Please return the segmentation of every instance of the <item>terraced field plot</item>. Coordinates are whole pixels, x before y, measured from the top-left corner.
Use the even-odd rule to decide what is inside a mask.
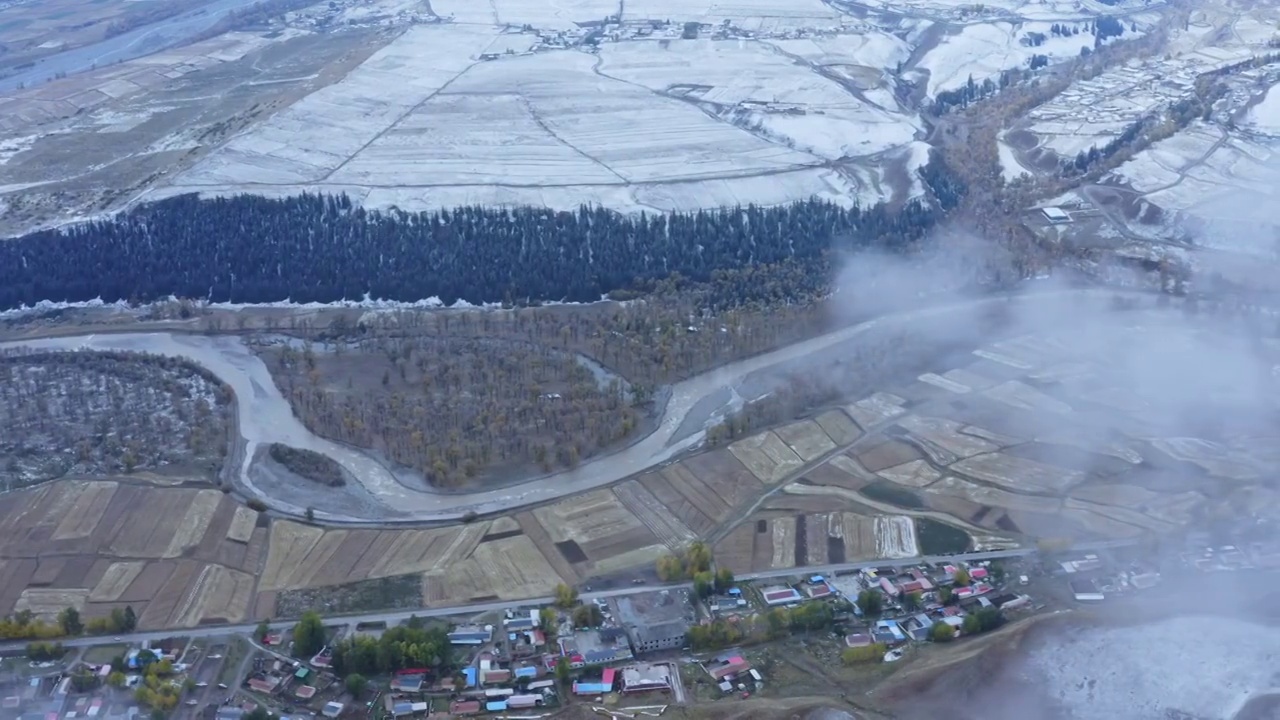
[[[1198,398],[1228,397],[1237,405],[1267,405],[1269,395],[1244,397],[1231,382],[1190,370],[1176,375],[1166,368],[1145,368],[1146,364],[1197,352],[1218,353],[1235,342],[1198,327],[1167,329],[1170,339],[1148,326],[1089,327],[1087,343],[1069,331],[1024,335],[975,350],[977,360],[959,368],[942,368],[844,407],[866,434],[848,450],[805,470],[803,481],[783,488],[788,497],[770,498],[763,507],[772,510],[818,510],[817,502],[852,504],[862,511],[903,509],[903,513],[950,524],[988,543],[999,536],[1028,541],[1038,537],[1123,538],[1185,526],[1207,505],[1220,502],[1225,490],[1256,482],[1263,468],[1275,466],[1266,440],[1201,438],[1185,421]],[[748,553],[745,529],[735,529],[723,547],[739,566],[771,565],[761,559],[761,538],[754,535]],[[1160,337],[1170,350],[1099,361],[1088,355],[1112,348],[1138,348],[1149,337]],[[1246,361],[1232,355],[1221,364],[1231,368]],[[1263,367],[1275,357],[1249,359]],[[782,549],[776,560],[785,565],[788,550]],[[1183,406],[1169,406],[1172,393]],[[789,537],[785,521],[777,532]]]

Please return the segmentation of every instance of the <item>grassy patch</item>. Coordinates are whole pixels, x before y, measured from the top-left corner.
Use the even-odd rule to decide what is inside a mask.
[[[9,657],[0,659],[0,673],[15,676],[20,679],[24,679],[53,672],[56,668],[34,668],[30,666],[30,661],[24,657]]]
[[[345,479],[339,464],[328,456],[309,450],[296,448],[278,443],[272,443],[269,448],[269,454],[272,460],[278,463],[296,475],[320,484],[332,487],[339,487],[345,485]]]
[[[950,525],[928,518],[915,518],[917,534],[920,551],[923,555],[935,555],[965,552],[970,549],[971,539],[967,533]]]
[[[105,664],[110,662],[115,658],[125,655],[129,648],[127,644],[120,643],[116,644],[97,645],[87,648],[84,652],[82,658],[84,662],[95,664]]]
[[[915,493],[888,482],[882,481],[876,481],[862,488],[860,492],[870,499],[908,509],[925,509],[925,504]]]
[[[218,672],[216,682],[227,685],[231,687],[237,684],[239,665],[243,660],[249,648],[247,640],[240,637],[234,637],[228,644],[224,654],[223,663]]]
[[[315,609],[324,614],[415,608],[422,606],[421,576],[416,573],[325,587],[283,591],[277,595],[277,614],[282,617],[298,617],[306,610]]]

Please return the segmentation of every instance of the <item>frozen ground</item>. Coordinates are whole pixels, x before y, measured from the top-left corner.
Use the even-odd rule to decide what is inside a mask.
[[[1113,3],[1102,3],[1095,0],[990,0],[980,3],[973,3],[966,0],[868,0],[862,4],[870,7],[898,13],[908,13],[914,16],[960,21],[984,18],[1015,17],[1036,20],[1084,19],[1102,14],[1127,14],[1137,10],[1145,10],[1157,8],[1164,3],[1159,0],[1118,0]]]
[[[506,34],[496,25],[457,23],[413,27],[339,82],[323,88],[241,134],[150,195],[156,197],[193,190],[213,194],[249,191],[274,196],[317,190],[348,193],[367,206],[423,209],[460,204],[533,204],[565,209],[596,203],[623,210],[680,210],[752,203],[770,205],[815,196],[846,204],[869,204],[923,193],[915,171],[928,157],[914,142],[921,126],[878,82],[882,64],[902,58],[906,49],[882,33],[869,40],[825,38],[802,49],[845,67],[870,71],[867,94],[764,41],[651,39],[605,44],[598,55],[571,49],[489,56],[495,46],[527,48],[535,36]],[[859,162],[836,169],[831,162],[850,158]],[[512,47],[511,38],[529,40]]]
[[[1166,221],[1192,232],[1195,243],[1207,247],[1272,258],[1280,251],[1275,242],[1276,208],[1280,200],[1280,138],[1229,130],[1214,124],[1196,122],[1183,131],[1142,151],[1114,171],[1111,178],[1128,185],[1141,194],[1143,200],[1164,210]]]
[[[1167,720],[1171,718],[1196,718],[1206,720],[1230,720],[1251,695],[1280,686],[1275,661],[1280,642],[1280,628],[1220,617],[1183,617],[1129,627],[1085,629],[1069,633],[1032,651],[1026,667],[1030,682],[1042,681],[1044,690],[1074,720]]]
[[[1273,85],[1267,92],[1263,99],[1249,111],[1242,125],[1247,128],[1261,134],[1280,138],[1280,91]]]
[[[927,93],[932,96],[941,91],[952,90],[963,86],[971,77],[977,84],[988,78],[996,80],[1003,70],[1027,67],[1032,55],[1045,55],[1055,62],[1079,56],[1082,47],[1093,47],[1094,35],[1083,31],[1085,22],[1065,23],[1071,26],[1080,25],[1081,34],[1058,38],[1050,33],[1051,22],[1020,22],[1000,22],[966,25],[956,34],[946,36],[917,66],[930,71]],[[1039,46],[1033,46],[1026,41],[1031,32],[1045,35],[1045,41]]]

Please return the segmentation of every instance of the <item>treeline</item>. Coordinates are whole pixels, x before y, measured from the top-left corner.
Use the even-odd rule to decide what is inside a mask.
[[[693,651],[701,651],[719,649],[735,645],[781,638],[791,632],[807,632],[831,628],[836,618],[837,609],[847,613],[849,606],[841,602],[840,607],[828,602],[808,602],[793,608],[773,608],[765,613],[755,615],[745,619],[717,619],[709,623],[692,626],[687,632],[687,638]]]
[[[1209,121],[1212,117],[1214,104],[1230,90],[1220,79],[1237,73],[1271,64],[1280,61],[1280,53],[1270,53],[1226,66],[1203,74],[1196,79],[1191,93],[1165,107],[1160,107],[1140,117],[1117,136],[1101,147],[1092,146],[1086,151],[1081,151],[1074,158],[1061,160],[1061,174],[1067,177],[1081,175],[1102,164],[1103,168],[1114,167],[1141,150],[1159,141],[1170,137],[1197,120]]]
[[[940,213],[931,203],[913,201],[897,209],[844,207],[814,199],[771,208],[753,206],[687,213],[623,215],[597,207],[564,212],[528,207],[513,209],[470,207],[418,213],[367,211],[346,196],[303,195],[283,199],[243,196],[202,200],[191,194],[141,206],[119,216],[62,229],[37,232],[0,245],[0,307],[9,308],[44,301],[151,301],[171,296],[249,303],[278,301],[329,302],[366,296],[410,302],[434,296],[445,302],[595,301],[608,292],[636,288],[677,273],[697,281],[711,281],[716,271],[795,260],[810,262],[828,253],[878,247],[901,251],[934,225]],[[924,171],[935,177],[946,171],[935,168]]]
[[[269,457],[296,475],[330,487],[340,487],[345,485],[345,478],[340,465],[330,457],[310,450],[297,448],[279,443],[272,443],[269,447]]]
[[[417,618],[411,617],[407,624],[390,628],[377,638],[364,635],[348,638],[335,644],[333,650],[332,665],[337,675],[344,676],[354,673],[365,675],[386,674],[409,668],[429,668],[442,675],[452,667],[452,649],[446,630],[440,627],[425,629]]]

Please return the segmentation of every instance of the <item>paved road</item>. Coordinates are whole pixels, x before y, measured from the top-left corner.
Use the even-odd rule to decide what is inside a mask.
[[[257,497],[275,510],[300,517],[306,509],[270,496],[254,486],[248,471],[257,443],[281,442],[327,454],[348,469],[370,494],[402,514],[403,519],[345,515],[316,511],[314,519],[333,524],[445,523],[458,521],[470,513],[485,514],[505,512],[605,486],[668,461],[703,440],[704,414],[716,412],[703,401],[708,398],[733,396],[724,390],[755,386],[753,395],[767,390],[767,383],[746,382],[855,340],[862,347],[879,347],[908,335],[936,337],[974,326],[984,309],[1011,301],[1007,295],[999,295],[929,306],[883,316],[715,369],[674,385],[660,423],[650,435],[620,451],[588,461],[575,469],[508,488],[457,494],[439,494],[412,489],[400,483],[388,468],[366,453],[314,436],[298,421],[264,365],[237,337],[147,333],[74,336],[17,341],[0,345],[63,349],[83,348],[143,351],[186,358],[203,365],[236,390],[240,431],[247,445],[238,481],[246,493]],[[1035,291],[1021,294],[1016,301],[1027,313],[1064,304],[1105,303],[1119,290],[1091,288]],[[686,421],[698,430],[690,433]]]
[[[970,562],[1031,556],[1038,552],[1033,548],[1014,549],[958,554],[872,560],[760,572],[738,576],[739,580],[763,580],[819,574],[849,573],[868,568],[889,567],[902,567],[926,563],[934,564],[959,561]],[[548,605],[555,601],[551,596],[515,601],[481,602],[449,607],[391,611],[333,617],[328,619],[329,624],[352,628],[358,624],[382,622],[392,625],[402,622],[413,616],[424,618],[449,617],[499,611],[518,606]],[[117,642],[116,638],[133,643],[155,641],[180,635],[194,639],[239,634],[251,634],[257,627],[257,623],[232,625],[208,625],[195,628],[136,633],[119,636],[100,636],[65,639],[62,645],[75,648]],[[660,585],[635,585],[602,591],[582,592],[581,600],[605,599],[645,593],[661,590],[691,589],[693,583],[671,583]],[[1079,544],[1072,547],[1074,551],[1082,552],[1133,545],[1135,541],[1122,540]],[[26,642],[0,643],[0,653],[25,650]],[[272,629],[287,629],[293,627],[294,621],[270,623]]]

